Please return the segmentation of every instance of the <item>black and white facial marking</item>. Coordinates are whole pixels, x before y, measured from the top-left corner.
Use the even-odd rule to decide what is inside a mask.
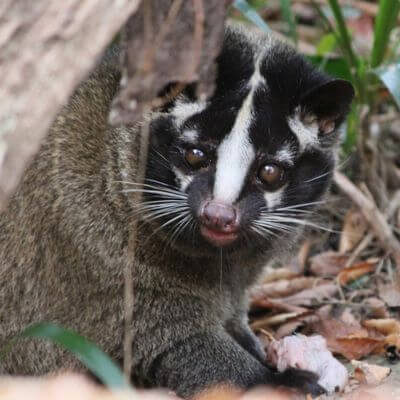
[[[215,94],[204,102],[181,96],[169,110],[153,118],[151,125],[151,148],[144,192],[146,201],[143,207],[144,218],[154,221],[175,246],[202,246],[211,252],[220,247],[228,249],[255,248],[268,249],[277,242],[286,240],[304,224],[312,206],[317,203],[327,188],[334,165],[334,151],[339,126],[343,123],[353,97],[353,88],[347,81],[335,80],[316,70],[292,49],[268,36],[255,37],[237,28],[227,27],[222,51],[218,59],[218,73]]]

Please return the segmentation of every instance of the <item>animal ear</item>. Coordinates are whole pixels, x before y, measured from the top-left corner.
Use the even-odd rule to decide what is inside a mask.
[[[305,124],[317,122],[321,139],[325,136],[333,133],[344,120],[350,108],[354,95],[354,89],[350,82],[339,79],[335,79],[314,88],[307,92],[300,100],[300,108],[301,118]]]

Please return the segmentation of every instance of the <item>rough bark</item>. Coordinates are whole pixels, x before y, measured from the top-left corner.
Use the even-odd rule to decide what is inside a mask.
[[[0,5],[0,174],[0,208],[4,207],[10,194],[16,186],[27,162],[33,157],[60,107],[65,103],[76,86],[94,65],[98,57],[116,33],[139,6],[140,0],[71,0],[65,1],[43,0],[1,0]]]
[[[110,115],[110,121],[114,124],[129,124],[138,120],[144,109],[152,108],[160,106],[182,90],[186,84],[197,81],[197,96],[202,97],[208,96],[212,93],[215,74],[215,59],[219,52],[222,42],[226,9],[232,1],[226,0],[149,0],[143,2],[138,12],[128,21],[124,34],[124,52],[122,57],[123,71],[123,77],[121,83],[121,91],[114,103],[113,109]],[[156,97],[168,83],[178,83],[166,97]]]

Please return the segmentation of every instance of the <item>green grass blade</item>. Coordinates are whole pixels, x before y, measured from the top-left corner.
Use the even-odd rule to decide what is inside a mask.
[[[358,60],[354,53],[351,45],[351,41],[350,36],[345,23],[343,15],[337,0],[329,0],[329,4],[330,6],[336,22],[339,35],[344,52],[350,63],[352,67],[357,68],[358,64]]]
[[[338,38],[344,55],[347,60],[349,64],[349,67],[352,72],[353,79],[352,80],[356,88],[360,103],[363,103],[365,100],[365,82],[363,82],[364,79],[359,76],[359,61],[354,52],[352,48],[351,42],[350,35],[346,26],[343,14],[337,0],[328,0],[331,9],[335,19],[337,27]]]
[[[271,30],[267,24],[266,23],[252,6],[248,4],[249,3],[245,0],[235,0],[233,4],[233,6],[239,10],[246,18],[257,26],[262,30],[266,32],[271,32]]]
[[[392,95],[398,106],[400,109],[400,62],[398,63],[389,65],[375,69],[374,73],[378,76],[388,89]]]
[[[295,44],[297,45],[298,41],[297,28],[296,20],[291,8],[291,1],[289,0],[280,0],[280,3],[282,15],[289,28],[289,35],[292,39]]]
[[[374,41],[372,50],[370,63],[372,68],[378,67],[383,61],[388,45],[391,32],[396,22],[400,9],[400,0],[380,0],[378,12],[375,22],[374,33]]]
[[[112,389],[118,389],[127,388],[128,386],[120,369],[109,357],[94,344],[85,338],[72,331],[63,328],[54,324],[48,323],[38,323],[27,328],[17,337],[22,338],[37,338],[49,340],[63,347],[72,353],[97,377],[107,386]]]

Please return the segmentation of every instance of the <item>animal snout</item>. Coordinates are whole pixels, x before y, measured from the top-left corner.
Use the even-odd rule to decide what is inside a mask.
[[[238,224],[237,211],[233,206],[214,201],[208,201],[203,207],[201,211],[200,217],[201,221],[204,225],[210,229],[218,231],[223,232],[229,233],[234,232],[238,229]]]

